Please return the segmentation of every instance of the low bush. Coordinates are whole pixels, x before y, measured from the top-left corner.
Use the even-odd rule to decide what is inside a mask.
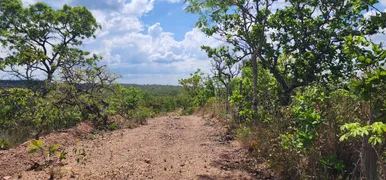
[[[141,107],[140,107],[133,110],[129,110],[128,115],[131,118],[137,123],[142,125],[146,123],[146,119],[147,119],[155,116],[154,112],[151,108]]]
[[[157,113],[173,111],[182,105],[179,103],[178,98],[170,97],[153,97],[142,91],[132,87],[128,89],[122,86],[116,84],[112,84],[102,87],[87,85],[83,85],[59,83],[51,83],[48,92],[35,91],[25,88],[13,88],[0,90],[0,141],[3,142],[0,149],[5,149],[10,147],[15,144],[23,142],[30,138],[38,139],[42,135],[49,132],[61,129],[69,128],[84,120],[92,121],[96,127],[102,129],[114,130],[124,127],[134,127],[138,124],[146,124],[146,119],[154,117]],[[118,123],[113,121],[109,121],[109,117],[117,116],[118,115],[126,122]],[[165,108],[164,103],[168,105]]]

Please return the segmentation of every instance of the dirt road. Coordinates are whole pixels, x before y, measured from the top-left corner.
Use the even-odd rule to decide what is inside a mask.
[[[220,134],[224,132],[222,128],[206,118],[195,116],[177,117],[163,117],[150,119],[146,125],[133,129],[124,129],[111,132],[81,140],[74,145],[65,148],[70,152],[63,166],[58,167],[53,170],[46,169],[42,171],[25,171],[11,174],[12,178],[33,179],[48,179],[50,172],[55,174],[55,178],[72,179],[162,179],[168,180],[171,179],[263,179],[263,175],[249,172],[243,170],[242,165],[243,154],[242,149],[233,143],[222,143]],[[85,149],[85,156],[76,155],[71,151],[74,149]],[[81,163],[75,162],[78,157]]]

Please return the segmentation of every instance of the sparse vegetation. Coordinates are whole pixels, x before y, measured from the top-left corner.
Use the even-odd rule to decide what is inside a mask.
[[[29,153],[32,154],[38,153],[44,158],[44,162],[46,162],[42,165],[40,166],[48,166],[54,162],[55,154],[57,157],[58,161],[61,161],[66,158],[66,152],[60,152],[59,149],[60,145],[59,144],[51,145],[45,145],[42,140],[31,140],[29,147],[28,145]]]
[[[386,53],[383,44],[373,41],[371,35],[381,34],[385,26],[385,13],[374,8],[377,1],[285,1],[288,5],[282,9],[274,9],[276,1],[219,1],[185,0],[188,4],[186,11],[200,15],[197,25],[205,34],[219,38],[227,42],[225,46],[218,48],[203,46],[202,48],[212,60],[214,76],[209,77],[214,82],[223,82],[216,89],[216,94],[206,103],[212,106],[214,102],[221,104],[230,100],[230,109],[223,107],[221,111],[232,117],[229,126],[235,135],[256,159],[266,163],[284,178],[295,179],[379,179],[386,177],[385,164],[385,155],[384,130],[386,102],[385,95],[385,67]],[[371,18],[363,16],[368,11],[377,11]],[[202,98],[195,93],[191,98],[197,100]],[[207,87],[203,86],[201,91]]]

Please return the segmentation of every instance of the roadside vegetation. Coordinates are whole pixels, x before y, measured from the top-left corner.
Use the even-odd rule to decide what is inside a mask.
[[[227,1],[205,0],[185,0],[188,4],[186,11],[200,15],[197,25],[205,34],[224,41],[225,45],[218,48],[202,46],[212,63],[212,73],[208,75],[197,72],[189,78],[180,81],[193,100],[195,106],[206,107],[215,107],[210,111],[228,120],[229,126],[234,135],[249,151],[251,155],[272,168],[284,178],[295,179],[384,179],[386,175],[386,153],[385,149],[386,127],[386,71],[385,67],[386,49],[374,36],[382,34],[386,25],[386,14],[375,7],[378,1],[366,0],[329,1],[309,0],[287,0],[285,9],[275,9],[277,1],[265,0]],[[364,16],[370,12],[374,12],[372,16]]]

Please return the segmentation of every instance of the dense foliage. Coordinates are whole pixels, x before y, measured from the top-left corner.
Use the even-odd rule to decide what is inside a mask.
[[[229,124],[236,136],[255,157],[265,163],[283,176],[292,179],[380,179],[386,177],[385,154],[386,91],[385,72],[386,51],[383,45],[372,40],[372,36],[382,34],[386,25],[386,14],[376,8],[377,0],[348,0],[344,1],[306,0],[285,0],[285,7],[277,9],[279,1],[271,0],[239,0],[227,1],[205,0],[185,0],[187,4],[187,12],[200,14],[197,25],[205,34],[219,38],[227,43],[224,47],[213,48],[208,46],[201,47],[212,61],[213,74],[207,77],[215,84],[215,97],[207,98],[206,106],[224,107],[221,114],[228,114]],[[193,76],[181,83],[190,92],[196,87],[193,79],[200,79]],[[190,93],[191,98],[197,101],[203,97]],[[231,107],[225,107],[220,104],[230,101]],[[199,91],[203,91],[207,86],[199,86]],[[370,17],[364,15],[374,11]],[[191,83],[186,86],[187,81]]]
[[[174,111],[189,105],[184,105],[188,101],[182,101],[180,97],[164,96],[153,96],[146,92],[133,87],[127,88],[118,84],[114,84],[101,88],[89,88],[85,83],[79,86],[62,83],[55,83],[50,92],[43,97],[40,92],[35,92],[30,89],[24,88],[12,88],[0,90],[0,133],[1,131],[0,140],[9,147],[13,144],[22,142],[31,137],[38,139],[40,135],[56,130],[71,127],[82,121],[90,121],[101,129],[114,129],[126,127],[133,127],[137,125],[146,123],[146,119],[161,113]]]

